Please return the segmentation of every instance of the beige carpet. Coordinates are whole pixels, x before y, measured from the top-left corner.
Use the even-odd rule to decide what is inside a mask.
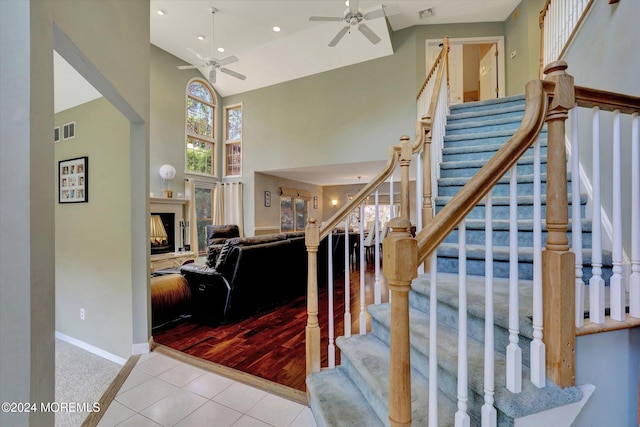
[[[97,402],[119,372],[122,366],[61,340],[56,339],[55,356],[55,402],[60,403],[78,403],[81,408],[85,404],[90,407]],[[58,411],[55,417],[55,427],[79,427],[87,416],[88,412],[80,412]]]

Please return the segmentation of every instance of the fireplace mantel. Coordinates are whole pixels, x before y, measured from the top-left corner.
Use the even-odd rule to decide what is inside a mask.
[[[174,204],[178,205],[179,204],[183,205],[187,203],[189,200],[185,198],[172,198],[154,197],[150,197],[150,203],[153,204]]]

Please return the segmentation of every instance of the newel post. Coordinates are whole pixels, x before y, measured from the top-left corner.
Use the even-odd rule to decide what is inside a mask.
[[[320,371],[320,330],[318,318],[317,254],[319,243],[319,228],[315,218],[309,218],[305,233],[305,242],[308,254],[308,275],[307,308],[306,343],[306,372],[307,376],[312,373]]]
[[[388,222],[391,232],[383,243],[383,272],[388,281],[391,294],[391,322],[390,357],[389,414],[390,426],[411,426],[411,396],[409,314],[408,294],[411,289],[411,282],[417,275],[417,242],[411,236],[409,231],[411,224],[408,218],[397,217]]]
[[[568,226],[568,209],[567,176],[565,142],[565,122],[568,117],[568,110],[574,107],[575,101],[573,77],[566,73],[567,65],[565,61],[554,61],[545,68],[546,79],[556,82],[554,94],[550,102],[546,118],[548,131],[546,225],[548,230],[546,249],[542,254],[542,268],[545,334],[543,340],[547,349],[546,356],[547,376],[562,388],[575,385],[575,254],[569,250],[569,243],[567,234]]]

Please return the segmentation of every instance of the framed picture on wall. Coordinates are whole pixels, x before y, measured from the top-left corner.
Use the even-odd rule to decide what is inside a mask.
[[[318,196],[314,196],[313,199],[313,207],[314,209],[318,209]]]
[[[88,202],[88,156],[59,161],[59,203],[83,203]]]
[[[271,192],[269,191],[264,191],[264,206],[267,207],[271,207]]]

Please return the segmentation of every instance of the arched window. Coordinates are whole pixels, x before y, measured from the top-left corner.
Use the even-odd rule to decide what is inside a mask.
[[[186,172],[212,176],[216,175],[215,155],[216,151],[215,126],[216,111],[215,98],[212,88],[201,79],[194,79],[187,84],[186,99]]]

